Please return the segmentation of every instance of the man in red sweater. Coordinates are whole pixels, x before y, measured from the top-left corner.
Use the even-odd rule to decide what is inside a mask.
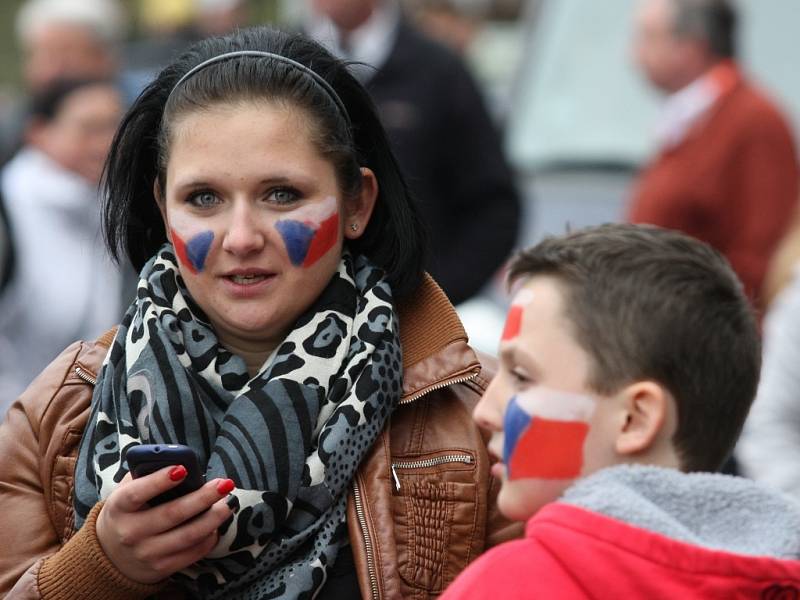
[[[659,128],[660,152],[638,180],[629,214],[630,222],[653,224],[682,231],[713,245],[728,258],[750,297],[758,305],[759,291],[769,258],[792,218],[798,199],[799,174],[795,146],[787,122],[774,105],[745,78],[734,61],[736,14],[727,0],[645,0],[637,17],[636,58],[652,85],[668,94]]]

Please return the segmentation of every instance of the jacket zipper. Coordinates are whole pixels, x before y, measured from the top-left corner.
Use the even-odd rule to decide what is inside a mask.
[[[88,383],[92,385],[96,385],[97,379],[91,375],[86,371],[80,367],[75,367],[75,373],[79,378]]]
[[[429,459],[392,463],[391,469],[396,489],[398,492],[401,487],[399,478],[395,469],[406,469],[425,468],[432,467],[444,464],[454,463],[473,464],[473,457],[468,454],[452,454],[450,455],[445,455]]]
[[[401,399],[398,404],[403,405],[411,403],[427,395],[432,392],[442,389],[449,386],[467,382],[479,376],[480,370],[476,368],[476,370],[466,375],[442,381],[416,393],[407,398]]]
[[[353,483],[355,506],[357,516],[362,532],[364,540],[367,562],[367,569],[369,577],[372,594],[372,598],[377,599],[379,598],[378,582],[372,555],[372,541],[367,526],[366,519],[364,514],[362,500],[359,485],[354,477]]]

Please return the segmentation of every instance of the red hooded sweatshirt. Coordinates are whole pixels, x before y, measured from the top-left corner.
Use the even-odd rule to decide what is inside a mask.
[[[578,495],[568,493],[562,501],[545,506],[527,524],[525,538],[502,545],[484,554],[464,571],[446,591],[441,600],[480,599],[507,600],[537,598],[565,600],[590,598],[605,599],[727,599],[800,600],[800,510],[789,500],[762,489],[747,480],[711,474],[686,475],[675,472],[665,479],[658,494],[631,492],[631,487],[598,485],[589,478]],[[656,479],[668,469],[628,468],[622,475],[641,481]],[[630,514],[637,526],[574,504],[598,505],[597,510],[620,514],[633,498]],[[712,482],[695,495],[691,489],[702,478]],[[601,471],[601,478],[614,479],[616,468]],[[706,545],[735,545],[740,551],[725,550]],[[693,502],[707,502],[699,511],[687,510]],[[686,478],[685,485],[670,486],[670,480]],[[648,523],[654,528],[692,541],[649,530]],[[663,499],[672,505],[665,511],[657,503]],[[762,555],[747,554],[741,551],[747,549]]]

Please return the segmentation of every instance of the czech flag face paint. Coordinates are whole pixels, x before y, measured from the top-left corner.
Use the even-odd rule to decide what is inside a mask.
[[[178,258],[191,272],[195,274],[204,270],[206,259],[209,253],[214,239],[214,235],[212,231],[208,230],[198,233],[185,241],[175,229],[171,231],[173,244]]]
[[[275,223],[275,227],[283,239],[289,258],[293,265],[307,268],[312,266],[329,251],[336,246],[339,234],[339,217],[336,199],[328,196],[323,202],[304,206],[288,214],[289,218],[282,218]]]
[[[516,395],[510,400],[504,415],[504,440],[503,457],[509,480],[526,479],[574,479],[580,475],[583,467],[583,448],[589,429],[589,423],[595,410],[596,400],[588,396],[544,388],[536,388]]]
[[[202,220],[178,213],[172,213],[170,221],[170,233],[177,258],[193,275],[203,271],[208,257],[212,249],[215,235]]]

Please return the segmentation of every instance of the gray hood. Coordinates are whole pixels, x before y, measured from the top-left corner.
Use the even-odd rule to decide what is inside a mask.
[[[782,559],[800,559],[800,503],[771,489],[744,478],[710,473],[683,473],[674,469],[646,466],[623,465],[604,469],[578,482],[567,490],[561,502],[583,508],[674,539],[706,548],[753,556],[767,556]]]

